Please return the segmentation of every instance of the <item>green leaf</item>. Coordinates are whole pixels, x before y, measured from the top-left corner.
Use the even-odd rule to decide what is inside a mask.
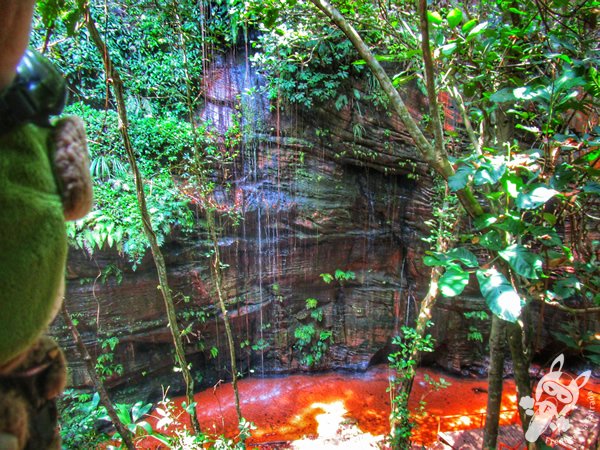
[[[600,195],[600,183],[594,181],[590,181],[585,185],[583,186],[582,190],[587,193],[593,194]]]
[[[540,256],[531,252],[524,246],[518,244],[514,244],[498,252],[499,256],[506,260],[516,273],[528,279],[539,279],[539,274],[543,273],[543,262]]]
[[[517,198],[518,195],[523,185],[523,181],[521,177],[513,174],[506,174],[501,181],[505,192],[512,198]]]
[[[269,8],[266,12],[263,24],[265,28],[270,29],[274,26],[277,19],[279,17],[280,11],[278,8]]]
[[[440,51],[444,56],[448,56],[452,54],[456,50],[457,46],[457,42],[452,42],[447,44],[440,47]]]
[[[512,89],[508,88],[504,88],[496,92],[489,97],[490,101],[497,103],[510,102],[511,102],[515,100],[515,96]]]
[[[463,33],[467,33],[475,27],[478,21],[476,20],[478,19],[472,19],[465,23],[462,27],[462,31]]]
[[[525,209],[534,209],[544,204],[559,192],[543,185],[537,185],[528,192],[520,192],[516,199],[516,204],[518,208]]]
[[[504,216],[501,221],[494,224],[494,228],[501,230],[506,231],[514,235],[518,235],[522,233],[525,229],[523,222],[519,218],[515,218],[510,216]]]
[[[498,221],[498,217],[494,215],[487,213],[486,213],[475,218],[473,223],[476,230],[481,230],[486,228],[492,225]]]
[[[320,274],[320,276],[325,283],[329,284],[334,279],[332,275],[328,273],[324,273]]]
[[[490,250],[497,251],[501,250],[504,246],[502,237],[499,231],[495,230],[491,230],[486,233],[480,237],[479,245]]]
[[[153,430],[151,425],[147,422],[145,421],[141,421],[143,422],[138,423],[138,426],[144,430],[148,435],[152,435],[153,434]]]
[[[446,255],[451,262],[457,260],[461,262],[468,267],[478,267],[479,265],[476,256],[472,252],[467,249],[463,247],[459,247],[451,250],[446,253]]]
[[[442,294],[446,297],[453,297],[462,293],[469,282],[469,273],[457,267],[449,267],[439,279],[438,285]]]
[[[451,28],[454,28],[459,25],[462,21],[462,19],[463,15],[461,10],[457,8],[454,8],[448,13],[447,18],[448,23]]]
[[[438,252],[427,252],[423,259],[424,264],[430,267],[439,266],[447,266],[449,262],[448,258],[445,254]]]
[[[423,259],[425,265],[430,266],[456,267],[455,261],[459,261],[468,267],[475,267],[479,266],[476,256],[470,251],[462,247],[455,248],[445,253],[428,251],[426,256]]]
[[[553,229],[548,227],[540,226],[534,226],[529,229],[529,231],[532,235],[544,245],[549,247],[554,246],[558,246],[562,245],[562,241],[560,237],[557,232]]]
[[[487,21],[479,24],[470,30],[466,38],[467,41],[469,41],[475,37],[482,33],[486,30],[488,26],[488,22]]]
[[[583,164],[593,162],[599,158],[600,158],[600,148],[596,149],[595,149],[584,155],[575,160],[576,165],[577,164]]]
[[[494,268],[484,270],[477,270],[476,275],[480,286],[480,290],[488,306],[495,315],[502,319],[513,323],[517,321],[521,313],[521,310],[524,303],[507,279],[499,272]]]
[[[481,164],[477,170],[474,176],[474,185],[494,184],[501,179],[504,174],[506,170],[506,164],[503,158],[494,158],[489,161],[487,161]]]
[[[427,15],[428,21],[429,23],[437,25],[442,24],[443,20],[441,16],[438,12],[427,11]]]
[[[543,213],[542,216],[545,221],[552,226],[556,224],[557,220],[557,218],[554,214],[548,213]]]
[[[473,174],[474,168],[470,166],[464,165],[459,167],[453,175],[448,178],[448,184],[449,188],[453,191],[457,191],[462,189],[468,184],[469,176]]]

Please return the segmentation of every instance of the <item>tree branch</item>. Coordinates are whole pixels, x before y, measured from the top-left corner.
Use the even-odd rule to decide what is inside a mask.
[[[412,116],[386,72],[358,33],[339,11],[326,0],[309,0],[335,24],[347,37],[352,43],[362,59],[364,59],[367,65],[377,79],[382,89],[388,97],[394,110],[406,128],[425,161],[433,167],[436,172],[446,180],[455,173],[449,161],[448,156],[444,148],[439,149],[431,145]],[[470,189],[466,188],[456,193],[466,211],[473,217],[480,216],[484,212]],[[438,139],[438,146],[444,140]]]

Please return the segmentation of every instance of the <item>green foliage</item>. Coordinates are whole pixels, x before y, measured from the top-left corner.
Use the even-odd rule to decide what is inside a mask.
[[[113,337],[107,338],[100,341],[102,352],[97,357],[95,367],[97,373],[101,380],[106,380],[106,379],[116,375],[122,375],[124,369],[122,364],[114,362],[114,350],[120,340],[114,336]]]
[[[63,446],[66,448],[78,449],[89,448],[96,448],[101,443],[106,441],[108,437],[105,433],[99,431],[99,422],[105,413],[105,408],[99,405],[99,395],[96,393],[92,394],[79,392],[72,389],[67,389],[59,400],[58,404],[61,425],[60,430]]]
[[[351,271],[344,271],[340,269],[336,269],[334,275],[327,273],[323,273],[319,275],[326,284],[330,284],[334,279],[339,282],[340,285],[343,285],[345,281],[354,280],[356,277],[355,273]]]
[[[390,421],[393,425],[390,438],[393,448],[409,448],[414,424],[410,419],[411,415],[408,405],[410,392],[399,388],[403,382],[414,379],[417,367],[417,361],[411,356],[419,352],[432,352],[434,348],[434,341],[431,335],[420,336],[414,328],[408,327],[401,327],[401,335],[393,337],[392,344],[398,347],[397,351],[391,353],[388,357],[389,365],[396,375],[390,378],[390,383],[388,390],[391,394],[391,400],[392,404]],[[445,380],[441,379],[439,386],[446,385]],[[424,403],[420,406],[424,409]]]
[[[483,336],[478,327],[469,323],[468,327],[467,338],[470,341],[474,341],[483,343]],[[480,322],[489,320],[489,316],[486,311],[470,311],[468,312],[464,312],[463,314],[466,319],[475,320]]]
[[[479,141],[485,143],[481,149],[472,148],[453,160],[457,167],[455,174],[447,180],[452,192],[469,187],[485,196],[488,212],[474,221],[475,232],[459,238],[463,242],[469,240],[480,262],[469,266],[462,261],[434,254],[425,257],[425,264],[445,267],[446,271],[440,280],[440,291],[447,296],[459,295],[468,283],[470,274],[475,270],[481,291],[493,313],[507,320],[516,321],[526,300],[538,298],[548,301],[565,297],[556,293],[564,286],[569,286],[569,294],[587,297],[589,302],[594,300],[594,279],[598,276],[577,269],[580,263],[574,259],[575,250],[564,243],[556,231],[563,228],[570,215],[583,217],[585,205],[594,202],[596,171],[590,167],[590,157],[573,157],[573,145],[584,155],[589,155],[590,142],[596,142],[600,129],[577,130],[568,126],[576,111],[586,112],[597,100],[588,94],[594,90],[596,70],[590,58],[590,41],[580,38],[575,30],[584,25],[576,16],[570,21],[548,29],[549,18],[528,3],[517,11],[507,2],[485,5],[505,15],[502,20],[494,21],[476,17],[467,22],[457,9],[429,13],[435,55],[450,72],[439,85],[450,92],[456,102],[463,102],[473,127],[483,130]],[[500,122],[503,113],[514,126],[514,132],[506,138]],[[580,253],[593,256],[593,249],[576,244]],[[572,238],[572,242],[581,242],[581,238]],[[548,52],[547,43],[554,51]]]
[[[171,449],[178,450],[200,450],[207,448],[225,450],[242,450],[246,448],[245,442],[251,435],[252,430],[255,428],[254,424],[244,419],[240,422],[238,434],[235,438],[228,438],[224,436],[213,438],[203,433],[195,435],[190,434],[188,428],[184,426],[181,420],[181,413],[173,402],[167,398],[164,398],[153,411],[153,415],[157,418],[155,429],[152,434],[152,437],[164,445]],[[187,406],[188,409],[197,408],[195,404]]]
[[[565,322],[560,324],[560,331],[555,331],[551,334],[566,346],[568,350],[576,353],[581,357],[586,359],[597,367],[600,363],[600,341],[597,335],[587,322],[583,321],[574,320],[571,322]]]
[[[105,8],[91,3],[91,8],[115,65],[123,78],[129,121],[129,134],[145,184],[144,188],[153,227],[161,245],[174,228],[189,232],[194,221],[188,203],[198,190],[205,206],[210,203],[205,200],[218,184],[212,182],[204,184],[206,172],[217,167],[224,172],[235,153],[231,151],[239,140],[239,130],[232,129],[225,135],[225,146],[219,144],[218,137],[208,130],[207,124],[193,128],[187,120],[201,92],[203,64],[185,64],[181,61],[208,61],[207,45],[236,41],[235,35],[241,28],[241,17],[232,14],[243,6],[240,2],[218,2],[208,11],[211,21],[206,21],[204,7],[196,2],[125,2]],[[95,209],[82,220],[69,225],[68,233],[73,246],[92,252],[112,246],[128,257],[135,266],[140,262],[148,247],[137,204],[137,199],[119,129],[119,121],[113,100],[107,92],[108,84],[103,77],[102,63],[86,30],[82,25],[78,7],[73,0],[46,0],[41,3],[33,35],[38,45],[48,44],[48,55],[61,69],[73,94],[65,113],[79,115],[87,125],[95,194]],[[194,180],[201,172],[203,180],[195,186],[181,180]],[[204,27],[202,34],[196,32],[198,22]]]
[[[144,404],[141,400],[132,405],[116,403],[114,406],[115,411],[121,423],[135,436],[151,435],[153,434],[153,430],[151,426],[144,418],[152,408],[152,403]],[[110,422],[111,420],[109,416],[105,415],[100,419]],[[119,439],[120,437],[117,432],[114,439]]]
[[[323,309],[318,306],[318,300],[309,297],[306,301],[306,310],[310,312],[311,322],[298,325],[294,330],[294,336],[295,340],[294,347],[300,356],[300,364],[311,367],[319,364],[333,340],[333,331],[321,329],[318,324],[323,321]]]

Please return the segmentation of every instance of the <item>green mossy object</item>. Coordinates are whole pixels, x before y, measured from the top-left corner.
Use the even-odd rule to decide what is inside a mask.
[[[50,130],[27,124],[0,137],[0,367],[27,349],[39,338],[56,314],[61,302],[67,246],[63,209],[51,163],[52,141]]]

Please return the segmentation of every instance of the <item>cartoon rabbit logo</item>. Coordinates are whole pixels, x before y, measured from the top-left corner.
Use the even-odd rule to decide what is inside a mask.
[[[565,415],[574,408],[579,396],[579,391],[588,381],[591,374],[590,370],[584,372],[574,379],[561,371],[564,361],[564,357],[562,353],[554,360],[548,373],[538,383],[535,393],[535,400],[528,396],[522,398],[519,404],[526,410],[526,414],[533,417],[527,429],[525,436],[528,442],[535,442],[544,431],[549,427],[560,432],[566,431],[571,425]],[[566,378],[570,378],[567,385]]]

